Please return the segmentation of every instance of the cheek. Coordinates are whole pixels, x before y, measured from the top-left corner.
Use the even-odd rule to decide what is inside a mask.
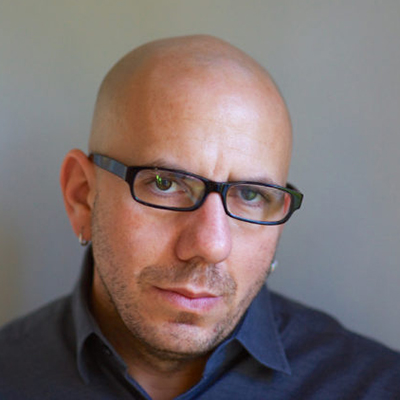
[[[231,273],[243,294],[243,292],[251,291],[254,286],[259,286],[265,279],[274,256],[280,233],[279,227],[261,227],[258,233],[254,234],[247,232],[247,234],[242,236],[233,247],[232,258]]]
[[[174,224],[168,223],[162,211],[140,205],[130,198],[108,198],[104,199],[99,195],[95,204],[93,223],[93,239],[97,241],[97,247],[107,248],[109,252],[113,254],[114,259],[123,264],[128,265],[132,268],[139,269],[148,265],[157,263],[162,259],[170,258],[170,250],[174,235],[170,228]]]

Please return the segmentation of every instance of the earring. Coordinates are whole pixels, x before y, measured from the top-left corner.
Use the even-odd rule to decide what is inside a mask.
[[[275,259],[274,259],[271,264],[270,267],[269,274],[273,273],[278,265],[278,261]]]
[[[80,245],[84,247],[88,245],[89,243],[89,241],[83,238],[83,236],[82,232],[80,232],[78,240],[79,240]]]

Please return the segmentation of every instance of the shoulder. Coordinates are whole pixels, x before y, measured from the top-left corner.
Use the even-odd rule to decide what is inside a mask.
[[[351,333],[344,329],[342,325],[333,317],[324,312],[287,298],[277,293],[271,292],[271,300],[274,314],[280,333],[284,338],[289,339],[291,335],[302,337],[308,337],[315,334],[320,335],[338,335]]]
[[[62,325],[66,322],[65,320],[68,316],[70,302],[69,301],[69,297],[64,297],[50,303],[27,315],[19,318],[7,324],[0,329],[0,345],[3,351],[4,350],[15,345],[23,345],[24,343],[28,343],[32,340],[44,339],[44,337],[48,338],[56,334],[60,327]]]
[[[69,297],[65,297],[51,303],[28,315],[12,322],[3,327],[0,331],[0,398],[6,398],[7,393],[18,393],[24,386],[34,388],[36,383],[39,387],[42,382],[46,382],[60,370],[68,369],[68,364],[72,364],[74,355],[71,350],[71,342],[73,334],[72,317]]]
[[[288,299],[275,293],[271,293],[271,296],[275,319],[283,341],[287,347],[296,346],[301,343],[303,347],[320,348],[326,347],[327,350],[332,347],[337,350],[342,349],[347,351],[354,350],[359,357],[362,353],[385,356],[394,360],[400,360],[400,353],[390,349],[375,341],[353,332],[347,329],[333,317],[323,312]]]
[[[292,369],[293,375],[298,376],[305,381],[309,379],[315,382],[319,379],[325,382],[326,386],[331,385],[334,392],[342,390],[348,394],[351,389],[358,395],[369,392],[390,394],[395,393],[400,396],[400,353],[389,348],[377,342],[350,331],[342,326],[337,320],[323,312],[310,308],[276,294],[271,294],[272,303],[275,316],[288,359]]]

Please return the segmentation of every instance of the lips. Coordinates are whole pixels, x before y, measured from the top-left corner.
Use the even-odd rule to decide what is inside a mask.
[[[204,291],[192,291],[188,289],[184,288],[170,288],[168,289],[160,289],[162,290],[166,290],[172,292],[174,292],[178,294],[188,298],[191,299],[206,298],[217,297],[217,296],[211,293]]]
[[[183,311],[190,311],[199,313],[209,311],[219,303],[222,297],[204,290],[197,290],[185,288],[165,288],[155,287],[157,293],[163,301],[167,302],[168,305]]]

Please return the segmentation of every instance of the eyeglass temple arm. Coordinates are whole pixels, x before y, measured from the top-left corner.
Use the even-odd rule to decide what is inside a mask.
[[[98,154],[91,154],[90,156],[93,160],[95,164],[104,169],[116,175],[125,180],[126,180],[127,173],[128,169],[126,166],[119,162],[108,157],[103,156]]]
[[[303,198],[303,194],[293,185],[289,183],[287,183],[286,186],[286,188],[296,192],[296,194],[294,198],[294,210],[299,209],[301,206]]]

